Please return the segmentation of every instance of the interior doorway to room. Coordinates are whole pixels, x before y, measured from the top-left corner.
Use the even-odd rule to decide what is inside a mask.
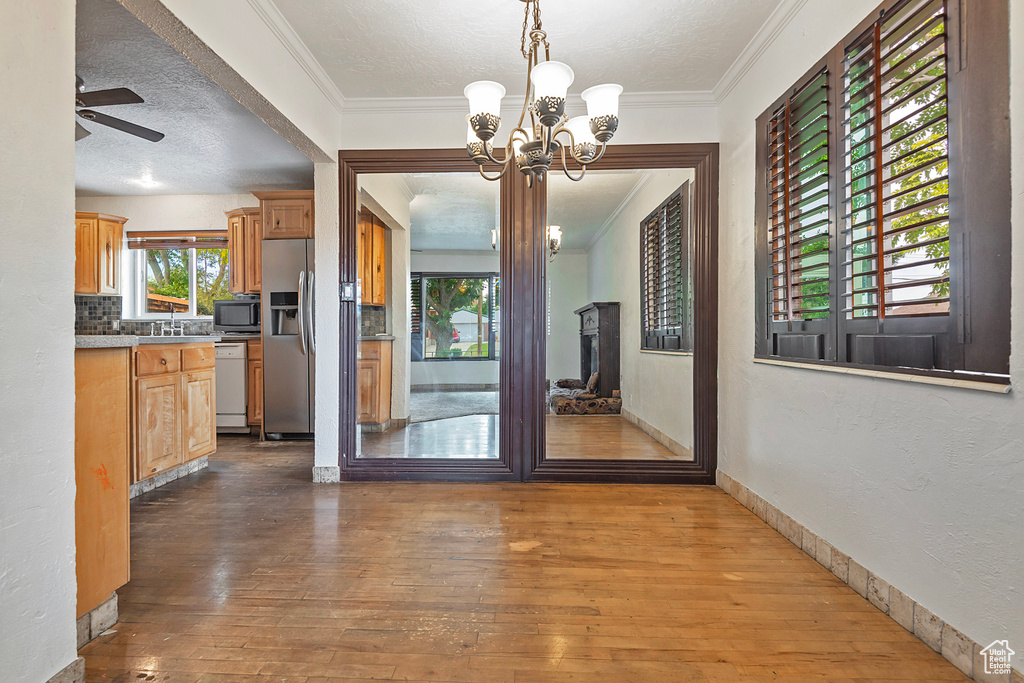
[[[360,177],[360,192],[357,288],[359,331],[357,358],[358,459],[498,460],[500,432],[499,419],[501,261],[498,241],[499,187],[467,173],[423,173],[419,174],[384,174]]]
[[[483,309],[491,311],[491,301],[474,293],[459,307],[470,325],[476,308],[476,338],[461,349],[463,331],[452,316],[443,329],[418,322],[420,338],[413,342],[413,286],[417,287],[418,315],[436,314],[422,290],[455,279],[457,286],[483,290],[486,278],[498,321],[489,320],[500,339],[496,459],[477,444],[470,457],[443,457],[443,446],[420,439],[421,457],[362,455],[372,430],[342,430],[339,456],[343,480],[392,479],[554,481],[628,481],[713,483],[716,464],[717,424],[717,145],[613,146],[578,187],[597,193],[561,208],[559,181],[548,179],[529,188],[521,175],[512,173],[501,179],[494,242],[500,265],[495,288],[490,271],[476,266],[460,273],[420,270],[415,278],[410,264],[408,340],[423,356],[448,356],[483,351]],[[364,187],[389,174],[456,174],[469,169],[464,150],[346,151],[340,154],[341,210],[340,423],[355,424],[360,416],[360,365],[370,366],[363,354],[363,296],[354,286],[366,264],[358,245],[366,241]],[[575,399],[622,398],[622,389],[634,390],[652,368],[608,365],[606,387],[587,370],[615,346],[593,332],[618,315],[624,316],[627,343],[657,345],[639,350],[668,355],[673,365],[669,379],[679,400],[666,409],[683,428],[678,435],[655,413],[644,412],[630,393],[624,401],[628,415],[621,412],[605,430],[618,430],[617,444],[599,453],[607,440],[593,430],[601,420],[581,423],[551,408],[552,388],[561,379],[574,381]],[[648,285],[640,282],[641,225],[634,215],[659,191],[670,186],[675,222],[670,230],[650,230],[646,238],[651,244],[667,242],[672,267],[652,266]],[[580,267],[584,246],[603,225],[622,219],[616,238],[636,244],[628,249],[606,243],[600,249],[636,255],[636,263],[625,267],[622,283],[609,276],[616,263],[595,257],[596,268]],[[652,287],[651,301],[678,292],[687,301],[686,321],[666,318],[642,335],[640,287]],[[564,236],[564,251],[553,243],[550,216],[563,211],[571,232]],[[581,206],[600,203],[601,220],[591,216],[579,224]],[[617,183],[623,189],[612,207],[600,188]],[[665,214],[664,196],[640,218]],[[615,314],[601,308],[613,302],[620,306]],[[551,344],[556,318],[560,343]],[[409,187],[405,203],[412,204],[415,193]],[[488,183],[474,176],[475,187],[484,188]],[[635,373],[622,385],[622,370]],[[579,298],[579,308],[562,310]],[[599,315],[584,316],[590,305]]]

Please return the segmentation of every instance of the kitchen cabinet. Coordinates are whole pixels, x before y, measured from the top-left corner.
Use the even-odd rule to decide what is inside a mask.
[[[75,513],[77,600],[77,616],[81,616],[100,605],[129,580],[129,455],[131,362],[129,348],[98,348],[75,350],[75,476],[76,482]]]
[[[386,278],[387,230],[383,222],[365,207],[360,211],[359,234],[357,249],[357,277],[360,284],[361,295],[360,300],[362,304],[381,306],[386,305]]]
[[[246,293],[259,294],[261,290],[261,280],[262,266],[261,261],[262,217],[261,209],[257,207],[235,209],[226,213],[228,218],[229,290],[233,293]]]
[[[179,344],[169,343],[140,347],[135,351],[134,370],[135,377],[134,440],[135,481],[146,479],[195,459],[216,451],[215,353],[213,343]]]
[[[263,228],[263,239],[314,239],[314,192],[310,191],[277,191],[252,193],[260,200]]]
[[[76,212],[75,232],[76,242],[75,294],[87,294],[120,295],[120,281],[121,255],[125,218],[101,213],[83,212]]]
[[[392,340],[360,341],[359,348],[359,358],[357,362],[357,420],[358,424],[379,425],[385,430],[391,420],[392,370]]]
[[[263,373],[262,340],[249,340],[247,351],[247,417],[249,426],[262,426],[263,416]]]

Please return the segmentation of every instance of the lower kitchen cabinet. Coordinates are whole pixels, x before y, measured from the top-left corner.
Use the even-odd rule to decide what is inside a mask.
[[[199,344],[164,344],[139,347],[135,352],[135,396],[134,417],[135,475],[132,481],[140,481],[216,451],[216,417],[214,353],[213,343]]]
[[[392,342],[388,340],[360,341],[359,348],[360,357],[357,363],[357,420],[358,424],[381,425],[386,429],[391,417],[392,371]]]
[[[139,480],[145,479],[182,464],[181,433],[181,419],[182,407],[180,374],[137,378],[136,406],[137,416],[137,471]]]
[[[83,348],[75,350],[75,513],[77,600],[77,616],[81,616],[100,605],[129,580],[129,457],[131,357],[129,348]]]
[[[249,340],[247,351],[247,421],[250,426],[262,426],[263,418],[263,407],[264,403],[263,388],[264,382],[263,377],[262,340]]]

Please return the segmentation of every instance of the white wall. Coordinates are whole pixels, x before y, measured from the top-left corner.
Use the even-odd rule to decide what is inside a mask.
[[[546,362],[546,378],[553,381],[563,378],[580,378],[580,352],[579,317],[573,312],[588,303],[588,257],[586,253],[573,253],[562,251],[547,265],[548,305]]]
[[[220,195],[156,195],[77,197],[75,201],[76,211],[101,212],[129,218],[125,226],[125,231],[202,230],[227,230],[227,218],[223,212],[239,208],[259,206],[259,200],[250,193]]]
[[[409,379],[412,386],[439,384],[497,384],[499,380],[499,361],[460,360],[426,361],[410,363]],[[498,251],[425,251],[413,253],[411,259],[411,272],[438,273],[473,273],[496,272],[500,271],[500,257]]]
[[[0,677],[13,683],[41,683],[76,659],[75,494],[74,451],[74,136],[74,131],[75,4],[73,0],[43,0],[36,2],[5,3],[0,30],[0,88],[9,107],[1,124],[4,142],[0,149],[0,241],[0,415],[0,467],[4,473],[0,486]]]
[[[653,172],[651,178],[614,219],[607,231],[590,249],[588,267],[588,301],[618,301],[620,305],[620,355],[623,408],[685,446],[693,446],[692,396],[693,392],[693,356],[689,355],[640,351],[640,222],[685,181],[693,178],[692,170],[664,170]]]
[[[1008,396],[902,382],[753,364],[755,118],[877,5],[876,0],[817,0],[806,4],[719,107],[722,142],[721,193],[720,468],[979,643],[1006,638],[1012,643],[1024,643],[1024,594],[1021,589],[1024,548],[1020,505],[1024,491],[1024,400],[1017,391]],[[1015,294],[1021,294],[1024,259],[1024,124],[1013,127],[1013,279]],[[1012,120],[1024,121],[1021,84],[1024,79],[1024,3],[1011,2]],[[1024,356],[1020,351],[1024,297],[1014,296],[1012,318],[1014,349],[1010,365],[1014,383],[1024,378]]]
[[[338,288],[339,276],[339,172],[337,163],[323,162],[314,164],[315,207],[315,232],[314,253],[315,280],[314,307],[316,353],[315,358],[315,422],[314,467],[338,466],[339,448],[338,396],[339,390],[339,356],[340,340],[338,335],[340,315]]]

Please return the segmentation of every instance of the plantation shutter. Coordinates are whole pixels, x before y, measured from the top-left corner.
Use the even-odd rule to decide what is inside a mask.
[[[411,360],[416,361],[423,359],[423,333],[422,310],[422,276],[418,274],[412,274],[410,283],[411,287],[410,308],[411,332]]]
[[[767,122],[766,178],[768,203],[767,230],[768,316],[772,355],[816,360],[824,358],[832,345],[831,318],[831,244],[829,71],[823,68],[782,104]]]
[[[689,299],[692,289],[689,285],[687,218],[687,193],[684,186],[677,190],[641,222],[642,348],[654,350],[692,350],[692,335],[690,331],[689,316],[692,309]]]
[[[907,0],[887,11],[864,35],[846,49],[843,80],[844,152],[842,255],[842,301],[847,359],[856,363],[934,368],[950,366],[950,230],[946,4],[944,0]]]

